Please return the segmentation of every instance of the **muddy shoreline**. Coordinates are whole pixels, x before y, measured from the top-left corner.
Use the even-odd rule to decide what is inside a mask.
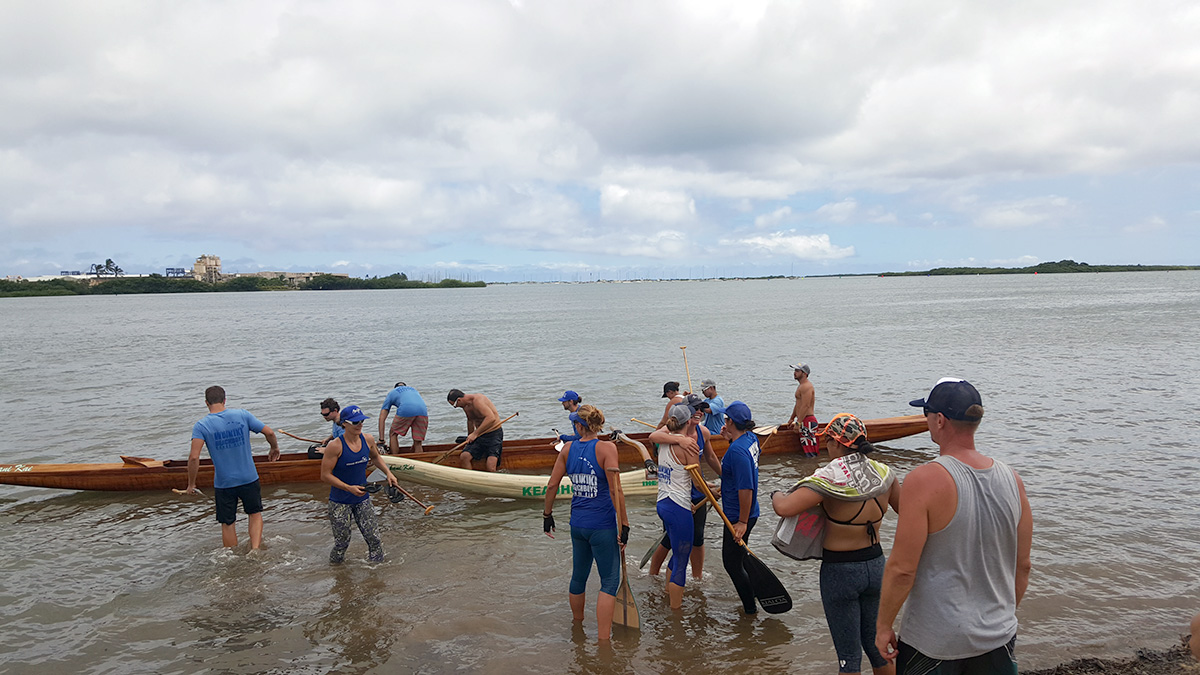
[[[1180,644],[1164,651],[1150,650],[1138,650],[1133,657],[1125,659],[1078,659],[1052,668],[1029,671],[1021,671],[1022,675],[1178,675],[1182,673],[1193,675],[1200,673],[1200,664],[1192,656],[1187,646],[1188,638],[1184,637]]]

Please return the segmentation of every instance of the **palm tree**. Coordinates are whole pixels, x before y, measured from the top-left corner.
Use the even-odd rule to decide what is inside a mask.
[[[93,264],[89,269],[88,274],[94,274],[98,277],[105,273],[105,268],[103,264]]]

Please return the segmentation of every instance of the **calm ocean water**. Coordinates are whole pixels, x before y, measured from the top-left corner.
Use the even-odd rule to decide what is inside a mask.
[[[811,363],[820,420],[846,410],[867,418],[900,415],[942,375],[966,376],[982,391],[987,414],[978,438],[981,449],[1014,465],[1025,478],[1035,517],[1034,568],[1017,644],[1023,670],[1083,657],[1129,656],[1137,648],[1175,644],[1200,604],[1198,513],[1200,362],[1200,272],[1079,275],[493,286],[486,289],[0,299],[0,462],[103,462],[123,454],[184,459],[193,422],[204,414],[203,388],[221,383],[232,406],[247,408],[272,427],[323,438],[317,403],[328,395],[376,414],[383,396],[397,379],[419,388],[431,408],[430,443],[463,434],[463,414],[443,402],[449,388],[488,393],[503,415],[520,412],[506,427],[506,437],[537,437],[567,423],[556,398],[569,387],[602,408],[617,427],[634,428],[629,418],[658,419],[663,381],[685,380],[684,345],[693,383],[712,376],[725,400],[744,399],[762,424],[784,422],[792,402],[791,362]],[[643,625],[638,635],[617,631],[610,650],[595,644],[593,576],[583,633],[573,633],[566,595],[571,556],[568,536],[545,539],[536,506],[412,486],[415,495],[438,506],[427,518],[409,504],[380,506],[387,563],[370,567],[356,532],[346,566],[328,566],[327,490],[313,484],[264,487],[267,550],[258,555],[222,551],[210,501],[154,493],[85,493],[0,486],[0,571],[0,671],[102,673],[630,672],[671,673],[687,669],[752,668],[759,672],[830,672],[835,660],[819,601],[816,563],[790,561],[769,548],[767,516],[750,541],[791,590],[796,606],[789,614],[743,619],[719,558],[720,529],[711,521],[705,579],[688,587],[682,616],[668,610],[659,580],[634,573]],[[904,473],[937,453],[927,435],[887,443],[881,457]],[[806,475],[816,464],[789,457],[763,461],[762,495]],[[660,530],[651,499],[631,501],[633,562]],[[889,545],[894,518],[883,527]]]

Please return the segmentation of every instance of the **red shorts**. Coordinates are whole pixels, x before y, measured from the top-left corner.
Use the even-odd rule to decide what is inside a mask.
[[[809,415],[804,418],[797,426],[797,430],[799,434],[801,447],[806,457],[816,457],[819,451],[819,444],[815,432],[819,425],[815,416]]]
[[[395,416],[390,429],[390,436],[405,436],[411,428],[412,435],[412,439],[416,441],[424,441],[428,430],[428,416],[405,417]]]

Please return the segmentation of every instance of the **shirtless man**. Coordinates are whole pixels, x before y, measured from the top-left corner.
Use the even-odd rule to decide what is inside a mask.
[[[815,434],[818,424],[815,414],[815,389],[809,378],[810,368],[807,364],[801,363],[793,366],[794,378],[798,384],[795,394],[795,404],[792,413],[787,422],[788,426],[795,422],[800,436],[800,441],[805,457],[817,457],[819,446]]]
[[[665,426],[671,410],[673,406],[684,402],[684,397],[680,392],[680,383],[676,381],[671,381],[664,384],[662,398],[668,399],[663,415],[656,429],[659,429]]]
[[[486,460],[486,470],[490,472],[497,471],[502,449],[503,431],[497,410],[491,401],[483,394],[467,394],[457,389],[451,389],[446,400],[454,407],[463,409],[466,416],[468,433],[466,445],[460,454],[460,467],[466,469],[473,469],[472,460]]]

